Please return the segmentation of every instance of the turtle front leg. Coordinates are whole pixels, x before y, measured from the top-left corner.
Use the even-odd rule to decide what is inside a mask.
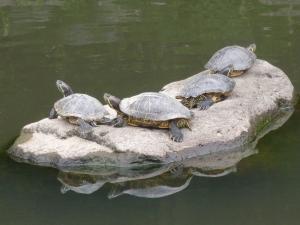
[[[104,117],[100,122],[101,124],[106,125],[117,127],[121,127],[126,126],[126,122],[121,116],[117,116],[117,117],[113,119],[107,118]]]
[[[123,127],[127,125],[127,123],[125,119],[123,117],[119,116],[118,117],[112,120],[111,125],[115,127]]]
[[[98,127],[99,126],[96,121],[93,121],[89,123],[92,127]]]
[[[54,106],[50,111],[48,118],[50,119],[54,119],[58,117],[58,114],[54,108]]]
[[[200,110],[207,110],[210,106],[214,104],[214,102],[212,98],[210,97],[205,97],[205,99],[198,102],[197,104],[197,108]]]
[[[170,122],[169,129],[171,141],[172,140],[176,142],[182,142],[183,140],[183,135],[175,120],[174,120]]]
[[[91,133],[93,131],[93,127],[88,123],[82,119],[80,118],[78,118],[77,121],[79,125],[79,131],[80,135],[84,136],[84,137]]]

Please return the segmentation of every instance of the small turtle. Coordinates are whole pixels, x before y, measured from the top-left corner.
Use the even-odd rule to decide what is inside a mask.
[[[173,98],[161,93],[151,92],[147,92],[128,98],[122,100],[110,94],[104,94],[104,98],[107,103],[118,112],[119,118],[118,126],[123,126],[126,124],[134,126],[148,127],[157,128],[169,129],[170,133],[170,136],[173,141],[179,142],[183,142],[183,135],[180,128],[190,128],[189,124],[189,120],[192,116],[192,112],[185,107]]]
[[[205,110],[209,108],[213,104],[220,101],[224,100],[235,87],[235,81],[232,79],[221,74],[212,74],[210,75],[200,75],[194,76],[190,79],[184,84],[182,89],[177,93],[176,99],[180,99],[181,103],[185,106],[190,109],[196,107],[201,110]]]
[[[245,72],[247,70],[252,67],[256,59],[256,56],[254,52],[256,49],[256,44],[252,44],[246,48],[239,46],[229,46],[221,49],[216,52],[210,59],[205,66],[205,68],[210,70],[214,73],[221,73],[227,75],[231,77],[239,76]]]
[[[113,120],[106,118],[109,114],[101,103],[95,98],[85,94],[73,93],[71,87],[64,82],[57,79],[56,84],[58,89],[63,95],[64,97],[56,102],[55,102],[54,106],[51,110],[49,115],[49,119],[54,119],[60,116],[65,119],[72,124],[75,124],[80,126],[79,132],[84,136],[92,131],[92,127],[96,126],[99,124],[113,124]]]

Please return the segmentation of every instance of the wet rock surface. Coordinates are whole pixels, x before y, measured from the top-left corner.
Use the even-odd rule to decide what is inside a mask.
[[[129,166],[153,163],[167,163],[185,160],[213,153],[223,152],[246,145],[254,140],[261,130],[272,121],[280,116],[284,111],[292,106],[294,89],[286,74],[276,67],[263,60],[257,60],[250,70],[240,77],[235,78],[236,86],[232,94],[225,100],[214,105],[206,111],[193,110],[195,115],[191,123],[192,131],[183,128],[184,140],[181,144],[170,140],[168,131],[160,129],[150,129],[135,127],[116,128],[107,126],[101,126],[94,129],[93,133],[84,139],[80,136],[77,126],[68,123],[61,118],[52,120],[46,119],[27,125],[23,128],[19,137],[8,151],[13,158],[20,161],[41,165],[58,167],[86,165],[100,165]],[[178,91],[184,84],[186,80],[169,83],[162,91],[174,97]]]

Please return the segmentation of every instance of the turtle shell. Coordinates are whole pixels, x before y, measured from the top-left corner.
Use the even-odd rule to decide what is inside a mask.
[[[190,119],[192,116],[192,112],[175,99],[161,93],[151,92],[147,92],[129,98],[125,98],[121,101],[120,106],[120,110],[127,115],[133,117],[148,120],[158,121],[162,121],[171,120],[177,118],[181,118]]]
[[[238,46],[228,46],[216,52],[210,59],[205,66],[205,68],[211,70],[216,71],[220,71],[229,66],[229,65],[233,65],[233,70],[246,70],[250,68],[254,63],[256,59],[256,54],[246,48]]]
[[[95,98],[85,94],[72,94],[57,101],[54,105],[54,107],[58,114],[59,115],[63,117],[76,117],[81,118],[86,121],[96,121],[101,119],[106,115],[108,115],[108,113],[100,101],[99,101]]]
[[[217,74],[203,75],[200,74],[193,77],[193,79],[189,79],[185,84],[181,91],[180,91],[178,96],[185,97],[185,98],[192,97],[196,97],[203,94],[213,93],[217,93],[224,94],[231,92],[234,89],[235,85],[235,81],[232,79],[228,77],[221,74]]]

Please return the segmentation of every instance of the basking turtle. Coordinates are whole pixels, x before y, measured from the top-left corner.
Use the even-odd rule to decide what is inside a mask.
[[[57,79],[56,84],[58,89],[63,95],[64,97],[56,102],[55,102],[54,106],[51,110],[49,115],[49,119],[54,119],[60,116],[65,119],[69,122],[80,126],[79,132],[84,135],[92,131],[92,127],[96,126],[99,124],[112,124],[113,120],[106,118],[109,114],[101,103],[95,98],[85,94],[73,93],[71,87],[64,82]]]
[[[173,141],[180,142],[183,140],[183,135],[180,128],[189,128],[189,120],[192,116],[192,112],[185,107],[173,98],[161,93],[151,92],[147,92],[128,98],[122,100],[116,97],[109,94],[104,94],[104,98],[107,103],[118,112],[119,116],[118,118],[119,120],[118,126],[123,126],[126,124],[134,126],[148,127],[157,128],[170,129],[170,136]]]
[[[235,84],[234,80],[221,74],[212,74],[210,75],[202,75],[194,76],[190,79],[184,84],[182,89],[177,94],[176,98],[181,100],[181,103],[185,106],[190,109],[196,107],[201,110],[205,110],[209,108],[213,104],[220,101],[224,100],[234,88]]]
[[[254,52],[256,49],[256,44],[252,44],[246,48],[239,46],[229,46],[221,49],[216,52],[210,59],[205,66],[205,68],[210,70],[214,73],[220,73],[233,77],[241,75],[253,65],[256,59],[256,56]]]

